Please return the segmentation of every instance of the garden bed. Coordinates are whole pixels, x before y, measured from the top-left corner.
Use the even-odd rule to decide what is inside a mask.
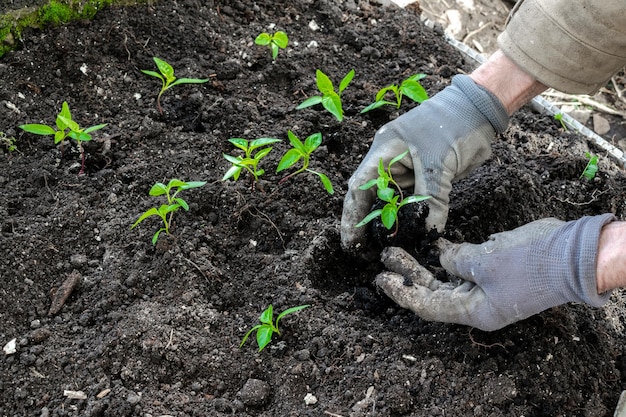
[[[238,2],[181,0],[145,6],[104,9],[95,18],[44,31],[27,31],[22,47],[0,59],[0,131],[17,138],[17,150],[2,149],[0,171],[1,260],[0,265],[0,345],[16,340],[16,353],[0,355],[0,415],[83,416],[435,416],[611,416],[624,383],[625,316],[618,291],[603,310],[571,304],[555,308],[490,334],[462,326],[426,322],[395,305],[376,289],[372,281],[383,265],[342,252],[338,229],[347,180],[366,154],[376,129],[416,104],[359,114],[380,88],[416,73],[428,74],[422,83],[431,96],[446,86],[454,74],[471,71],[471,64],[444,41],[441,31],[422,27],[416,7],[404,9],[367,2],[306,1]],[[610,211],[624,219],[624,176],[621,169],[601,153],[599,174],[591,181],[579,178],[587,162],[585,152],[600,153],[574,132],[564,131],[556,120],[525,108],[516,114],[508,131],[495,140],[493,157],[454,187],[446,237],[454,241],[482,242],[490,235],[549,215],[569,220]],[[140,214],[161,201],[147,195],[152,185],[172,178],[207,182],[206,186],[184,192],[190,211],[176,213],[171,237],[162,236],[156,246],[150,241],[159,224],[153,217],[130,229]],[[64,100],[81,126],[108,123],[86,146],[86,173],[79,176],[80,156],[74,144],[55,145],[52,139],[24,133],[17,126],[26,123],[53,124]],[[267,172],[254,189],[245,174],[237,181],[220,181],[229,166],[222,153],[237,153],[228,138],[282,138],[263,163]],[[302,138],[321,131],[324,143],[313,155],[312,168],[328,175],[336,191],[330,196],[315,175],[299,175],[279,186],[275,166],[288,147],[287,130]],[[296,111],[297,105],[316,92],[315,69],[323,69],[336,84],[352,68],[357,75],[342,95],[346,117],[341,123],[319,106]],[[281,320],[282,335],[259,353],[253,340],[239,348],[243,336],[270,303],[276,311],[307,303],[312,306]],[[177,86],[163,94],[164,115],[156,110],[157,81],[139,70],[155,70],[153,56],[167,60],[181,77],[209,78],[206,84]],[[289,34],[290,44],[273,63],[269,50],[252,43],[258,33],[278,29]],[[49,310],[68,278],[79,282],[56,313]],[[403,246],[423,259],[437,258],[414,242]]]

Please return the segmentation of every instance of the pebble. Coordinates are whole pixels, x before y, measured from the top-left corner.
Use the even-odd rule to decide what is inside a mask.
[[[268,383],[262,380],[256,379],[248,379],[236,396],[242,401],[245,406],[256,406],[263,405],[269,398],[271,389]]]

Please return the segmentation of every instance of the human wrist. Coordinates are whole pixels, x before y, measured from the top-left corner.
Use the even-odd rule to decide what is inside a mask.
[[[469,75],[475,83],[485,88],[496,96],[504,106],[508,114],[511,115],[534,97],[547,89],[547,87],[535,79],[521,68],[505,55],[502,51],[498,50],[484,63],[475,70]]]
[[[616,222],[618,221],[603,225],[598,243],[598,250],[596,262],[596,284],[598,294],[620,287],[626,287],[626,222]]]

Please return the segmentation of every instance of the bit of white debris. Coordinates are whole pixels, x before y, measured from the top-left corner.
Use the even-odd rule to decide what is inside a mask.
[[[9,109],[15,112],[15,113],[20,114],[21,112],[17,106],[11,102],[9,101],[5,101],[5,106]]]
[[[416,362],[417,360],[418,359],[414,356],[412,355],[408,355],[404,354],[406,355],[402,355],[402,358],[411,362]]]
[[[308,25],[310,29],[314,31],[318,31],[320,28],[318,24],[313,20],[311,20]]]
[[[10,341],[4,346],[3,350],[6,355],[8,355],[16,353],[16,338],[15,338]]]
[[[317,48],[319,45],[317,41],[313,40],[311,41],[307,44],[307,48]]]
[[[107,396],[111,391],[111,390],[112,389],[109,388],[105,389],[96,395],[97,398],[100,399],[101,399]]]
[[[256,247],[258,243],[258,242],[252,239],[251,240],[250,238],[249,243],[251,247]]]
[[[135,93],[133,96],[135,100],[140,100],[142,97],[143,96],[139,93]]]
[[[318,401],[316,397],[312,394],[311,393],[307,393],[304,398],[304,401],[306,405],[313,405],[317,403]]]
[[[85,75],[87,75],[88,69],[87,65],[88,64],[84,63],[80,66],[80,71]]]
[[[578,336],[572,336],[572,340],[577,342],[581,340],[580,339]]]
[[[87,395],[82,391],[78,391],[64,390],[64,391],[63,395],[68,398],[70,399],[74,399],[81,400],[87,399]]]

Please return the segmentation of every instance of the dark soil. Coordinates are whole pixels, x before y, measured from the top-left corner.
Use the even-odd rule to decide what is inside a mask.
[[[0,130],[18,138],[18,151],[0,153],[0,243],[0,345],[16,339],[17,352],[0,356],[0,416],[31,416],[611,416],[624,383],[625,314],[618,291],[603,310],[572,304],[555,308],[491,334],[461,326],[426,322],[391,302],[371,283],[383,266],[342,252],[338,230],[346,182],[368,149],[376,129],[412,106],[360,114],[379,88],[421,71],[429,76],[422,81],[431,96],[448,84],[453,74],[471,71],[470,65],[445,42],[440,32],[422,27],[416,11],[363,2],[316,0],[243,2],[179,0],[148,6],[102,10],[93,21],[27,34],[21,48],[0,59]],[[446,238],[479,243],[492,234],[550,215],[567,220],[611,211],[624,219],[624,173],[602,154],[599,173],[593,181],[578,179],[586,164],[585,151],[597,152],[575,133],[563,131],[555,120],[522,109],[494,144],[494,157],[454,187]],[[152,184],[175,178],[208,182],[185,194],[191,210],[177,213],[172,237],[149,242],[159,225],[154,217],[129,230],[141,213],[162,202],[147,195]],[[55,145],[52,139],[23,133],[17,126],[24,123],[52,124],[65,99],[81,126],[108,123],[86,146],[86,174],[79,176],[80,156],[74,144]],[[337,191],[330,197],[314,175],[300,175],[279,186],[274,166],[288,147],[287,130],[302,138],[321,131],[324,145],[314,154],[312,168],[328,174]],[[253,190],[246,174],[238,182],[220,180],[229,166],[221,153],[236,153],[228,138],[283,138],[264,162],[267,172]],[[342,97],[347,116],[341,124],[320,107],[294,110],[307,96],[316,95],[315,68],[324,70],[336,83],[353,67],[357,75]],[[239,349],[240,340],[270,303],[277,312],[304,303],[312,306],[281,320],[282,335],[259,353],[253,339]],[[139,71],[154,68],[153,55],[172,63],[179,77],[211,78],[207,84],[175,87],[163,95],[164,116],[156,111],[157,82]],[[269,51],[252,43],[255,36],[273,25],[289,34],[290,46],[272,63]],[[425,260],[437,258],[414,242],[404,247]]]

